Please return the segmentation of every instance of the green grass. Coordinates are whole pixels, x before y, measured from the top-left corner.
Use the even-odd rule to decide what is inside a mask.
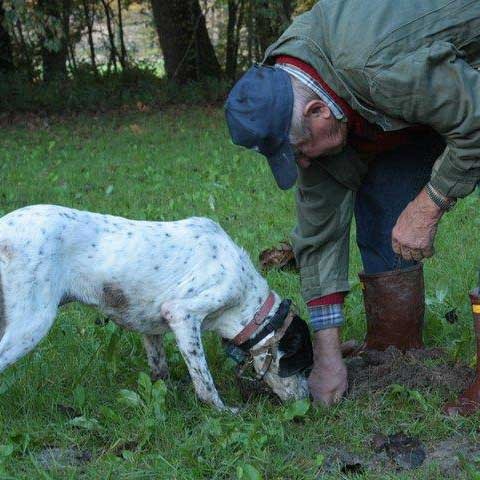
[[[0,391],[0,479],[43,479],[256,478],[256,472],[269,479],[348,478],[339,473],[321,474],[323,447],[341,445],[356,453],[368,452],[371,436],[377,432],[392,433],[402,430],[428,443],[460,433],[477,441],[478,416],[467,419],[447,419],[438,412],[445,398],[441,392],[426,392],[421,399],[397,392],[345,401],[330,410],[311,408],[297,420],[289,420],[289,406],[274,405],[265,397],[249,402],[237,417],[217,412],[196,400],[185,367],[171,337],[167,336],[167,354],[173,377],[155,399],[151,398],[150,385],[137,385],[140,372],[149,372],[139,337],[119,330],[111,323],[103,326],[97,311],[75,304],[61,310],[53,330],[35,351],[1,374]],[[238,244],[244,246],[256,263],[260,251],[288,237],[295,220],[293,194],[277,190],[262,158],[230,145],[220,109],[187,109],[104,117],[84,116],[52,124],[33,122],[2,129],[0,177],[0,215],[28,204],[52,203],[139,219],[172,220],[194,215],[206,215],[220,222]],[[437,243],[437,256],[426,263],[428,309],[426,343],[443,347],[454,357],[471,363],[474,349],[467,293],[476,283],[476,269],[480,265],[478,199],[474,194],[443,219]],[[218,338],[207,334],[205,341],[211,369],[222,396],[230,404],[242,404],[232,376],[232,367],[225,359]],[[346,309],[348,319],[343,337],[363,338],[364,319],[356,273],[360,267],[358,252],[352,243],[351,276],[353,287]],[[45,469],[39,460],[39,452],[48,447],[87,449],[93,460],[77,466]],[[301,305],[298,276],[291,272],[270,272],[267,277],[272,288]],[[378,476],[368,472],[354,478],[439,478],[438,470],[433,466],[397,474],[393,469]],[[474,459],[465,459],[465,469],[456,478],[475,478]],[[460,321],[452,326],[442,319],[445,311],[457,307]]]

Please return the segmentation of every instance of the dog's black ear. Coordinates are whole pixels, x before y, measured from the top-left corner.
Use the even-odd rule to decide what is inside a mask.
[[[313,352],[309,329],[307,325],[299,316],[295,315],[280,342],[278,348],[282,355],[280,359],[279,372],[279,377],[287,377],[305,370],[311,366],[313,362]]]

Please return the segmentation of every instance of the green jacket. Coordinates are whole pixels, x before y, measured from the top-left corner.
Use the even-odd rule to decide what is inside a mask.
[[[294,56],[312,65],[336,93],[367,120],[378,125],[385,131],[401,129],[413,124],[429,125],[446,139],[447,147],[435,163],[431,178],[432,186],[448,197],[463,197],[471,193],[480,179],[480,72],[474,68],[480,66],[480,0],[321,0],[308,12],[296,18],[292,24],[266,52],[265,62],[278,55]],[[334,222],[321,232],[305,234],[302,230],[301,208],[299,212],[299,224],[294,235],[294,245],[306,278],[310,278],[304,288],[305,299],[335,291],[336,287],[331,281],[319,277],[318,265],[327,262],[325,245],[337,242],[341,236],[344,242],[333,249],[338,251],[345,247],[345,231],[348,227],[348,216],[354,200],[345,203],[347,193],[341,194],[333,183],[325,180],[322,194],[327,200],[316,204],[335,210],[342,203],[341,222]],[[338,155],[321,159],[321,166],[338,182],[354,192],[359,186],[367,167],[351,148]],[[337,277],[337,283],[344,285],[348,269],[348,264],[333,266],[324,275]],[[329,188],[338,199],[337,207],[329,196]]]
[[[437,162],[431,179],[433,186],[446,196],[463,197],[471,193],[480,179],[480,74],[473,67],[480,66],[480,0],[321,0],[308,12],[297,17],[276,43],[267,49],[266,58],[284,54],[299,58],[315,67],[332,89],[367,120],[378,125],[384,130],[397,130],[412,124],[428,125],[445,137],[448,147]]]

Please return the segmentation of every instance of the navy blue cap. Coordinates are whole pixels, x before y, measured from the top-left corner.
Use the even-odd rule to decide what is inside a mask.
[[[293,104],[293,91],[289,75],[283,70],[268,66],[255,65],[248,70],[235,85],[228,96],[225,106],[226,118],[231,137],[234,143],[260,152],[266,156],[278,186],[282,189],[287,189],[293,186],[297,177],[297,169],[294,152],[289,140],[289,132],[291,123]]]

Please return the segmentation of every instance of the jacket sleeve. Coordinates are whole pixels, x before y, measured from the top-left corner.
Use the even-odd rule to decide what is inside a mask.
[[[348,274],[349,254],[349,236],[354,200],[354,191],[338,181],[319,163],[311,166],[307,169],[299,169],[298,187],[296,194],[297,218],[297,225],[292,235],[293,246],[298,265],[299,263],[303,298],[307,302],[314,298],[327,295],[331,293],[349,290]]]
[[[370,91],[374,105],[392,116],[396,116],[412,124],[421,124],[430,126],[445,138],[447,145],[445,150],[437,160],[432,171],[431,183],[439,192],[449,197],[464,197],[471,193],[480,179],[480,73],[464,60],[452,44],[445,42],[437,42],[426,48],[420,49],[376,74],[370,80]]]

